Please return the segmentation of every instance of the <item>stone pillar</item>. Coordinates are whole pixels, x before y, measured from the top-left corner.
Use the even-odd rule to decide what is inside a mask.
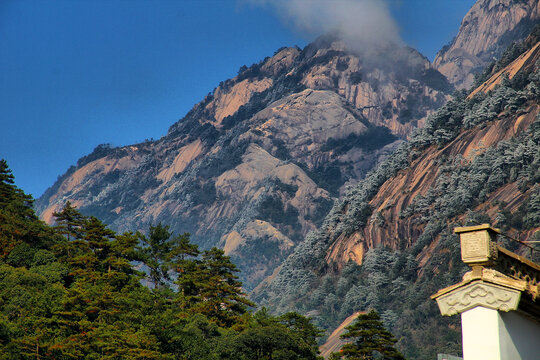
[[[538,360],[540,356],[540,324],[514,311],[507,313],[479,306],[461,313],[463,348],[464,360]]]
[[[474,359],[475,360],[502,360],[501,353],[501,346],[499,336],[499,315],[498,311],[480,306],[478,306],[461,313],[462,335],[463,356],[464,360]]]
[[[496,245],[495,239],[498,231],[487,224],[478,226],[454,229],[456,233],[460,234],[462,259],[466,263],[473,269],[464,275],[462,282],[441,290],[431,297],[436,300],[442,315],[449,316],[461,313],[463,349],[464,360],[540,360],[540,305],[537,301],[539,292],[540,266]]]

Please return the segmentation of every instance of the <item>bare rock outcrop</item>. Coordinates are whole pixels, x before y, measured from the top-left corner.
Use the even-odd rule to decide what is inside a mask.
[[[535,241],[540,233],[540,174],[538,165],[540,161],[540,64],[537,60],[538,39],[527,44],[524,53],[505,67],[499,63],[502,72],[513,76],[501,82],[499,72],[492,75],[472,97],[460,93],[430,117],[423,128],[404,143],[376,169],[337,200],[321,226],[305,238],[276,270],[251,293],[254,300],[276,312],[295,310],[313,314],[315,322],[332,330],[354,312],[377,309],[386,326],[399,338],[398,349],[411,358],[432,358],[434,352],[449,344],[457,344],[457,340],[436,343],[439,338],[447,336],[459,337],[459,324],[442,321],[429,296],[442,287],[455,283],[467,270],[460,257],[459,240],[452,230],[454,226],[489,222],[500,228],[511,238]],[[499,241],[521,255],[540,258],[518,243],[500,237]],[[426,337],[434,338],[432,348],[426,348]],[[335,339],[324,348],[337,347]]]
[[[181,120],[171,126],[167,135],[156,141],[115,148],[101,146],[70,169],[36,202],[41,217],[50,222],[54,211],[58,210],[69,200],[85,214],[98,216],[116,230],[144,230],[159,222],[170,225],[174,232],[190,232],[194,241],[204,248],[219,246],[225,249],[242,270],[246,288],[250,289],[271,273],[304,236],[319,225],[335,199],[347,186],[357,182],[435,109],[447,101],[451,87],[444,77],[434,69],[424,57],[412,49],[393,46],[382,50],[381,60],[369,60],[350,51],[337,39],[328,35],[302,49],[284,48],[257,64],[240,69],[238,76],[223,82]]]
[[[540,2],[536,0],[480,0],[474,4],[462,21],[458,34],[449,45],[444,47],[437,55],[434,61],[434,67],[443,74],[459,89],[468,89],[474,84],[474,74],[499,57],[504,50],[515,41],[523,40],[540,20]]]

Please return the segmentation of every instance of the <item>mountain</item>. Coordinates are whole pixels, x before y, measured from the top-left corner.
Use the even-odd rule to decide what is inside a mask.
[[[474,75],[480,72],[495,59],[500,58],[502,52],[514,42],[520,42],[527,36],[540,19],[540,2],[536,0],[478,0],[463,19],[458,33],[451,43],[443,48],[437,55],[434,61],[434,67],[447,77],[449,81],[459,89],[469,89],[474,83]]]
[[[438,352],[455,353],[461,351],[459,318],[443,318],[429,296],[439,289],[459,281],[466,269],[460,258],[459,241],[452,227],[468,224],[489,223],[494,224],[512,237],[524,240],[540,236],[540,53],[540,36],[537,28],[522,45],[523,53],[513,59],[502,60],[494,64],[494,68],[501,68],[471,93],[457,92],[454,98],[429,117],[424,127],[414,134],[362,181],[337,201],[319,229],[309,234],[279,268],[254,291],[252,299],[276,312],[291,309],[313,316],[319,325],[331,330],[354,312],[375,308],[381,315],[386,325],[399,339],[399,347],[409,359],[432,359]],[[500,238],[503,245],[528,257],[529,252],[505,238]],[[540,261],[540,253],[534,252],[534,260]]]
[[[145,230],[159,222],[170,225],[175,233],[190,232],[194,242],[205,248],[218,245],[238,264],[244,275],[244,284],[248,290],[268,276],[308,233],[318,227],[336,199],[348,185],[354,185],[383,157],[387,155],[419,125],[423,123],[427,115],[447,101],[453,88],[441,74],[433,68],[427,59],[412,48],[389,45],[370,52],[370,57],[349,50],[336,36],[326,35],[304,48],[283,48],[257,64],[241,67],[237,76],[222,83],[182,119],[171,126],[166,136],[158,140],[120,147],[101,145],[71,168],[35,203],[40,216],[51,223],[53,211],[58,211],[68,200],[86,215],[95,215],[118,231],[133,229]]]

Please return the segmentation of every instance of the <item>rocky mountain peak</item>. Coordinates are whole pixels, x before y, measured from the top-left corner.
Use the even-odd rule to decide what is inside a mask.
[[[320,227],[300,242],[278,269],[252,292],[252,298],[276,312],[292,310],[313,314],[316,323],[333,329],[354,312],[374,308],[381,313],[386,326],[401,339],[399,345],[408,358],[429,359],[446,348],[449,353],[459,352],[459,323],[443,320],[429,296],[443,287],[459,281],[465,270],[460,256],[459,241],[452,230],[454,226],[488,223],[494,224],[512,237],[524,240],[537,238],[540,233],[540,166],[540,54],[539,31],[536,27],[526,41],[516,47],[523,52],[498,61],[481,76],[488,76],[477,89],[468,95],[462,91],[429,117],[424,127],[404,142],[374,170],[337,200]],[[525,256],[535,256],[519,245],[500,239],[500,243]]]
[[[474,74],[479,72],[487,65],[499,57],[504,50],[514,42],[519,42],[527,36],[540,19],[540,3],[536,0],[478,0],[463,19],[458,33],[451,43],[443,48],[437,55],[434,61],[434,67],[443,74],[459,89],[469,89],[474,82]]]
[[[357,182],[435,109],[447,101],[451,87],[423,56],[409,48],[390,46],[380,50],[379,60],[350,51],[334,34],[321,37],[303,49],[283,48],[258,63],[240,68],[237,76],[222,82],[179,121],[171,126],[166,136],[156,141],[116,148],[100,147],[69,170],[36,202],[39,211],[46,220],[68,200],[77,205],[83,213],[97,216],[117,230],[143,230],[159,222],[170,225],[175,232],[191,232],[194,241],[203,247],[218,246],[225,249],[243,271],[245,285],[249,289],[271,273],[305,235],[318,226],[336,198],[349,185]]]

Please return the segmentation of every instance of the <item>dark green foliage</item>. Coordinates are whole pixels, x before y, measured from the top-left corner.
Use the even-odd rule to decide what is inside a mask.
[[[225,154],[220,152],[216,155],[205,158],[200,166],[199,171],[200,177],[208,179],[220,175],[224,172],[233,168],[242,163],[242,157],[249,144],[246,142],[234,143],[230,140],[224,142],[223,146],[231,150]]]
[[[436,90],[444,92],[450,92],[453,90],[453,86],[449,82],[447,78],[438,71],[432,68],[429,68],[424,70],[417,76],[418,80],[424,83],[430,87]]]
[[[270,235],[266,235],[264,236],[259,236],[253,241],[249,241],[243,244],[239,247],[239,251],[235,252],[231,257],[239,266],[239,268],[242,272],[261,268],[260,264],[264,264],[266,266],[266,270],[262,275],[259,271],[257,275],[263,278],[271,275],[273,270],[279,265],[284,257],[290,253],[290,250],[286,248],[280,248],[281,243]],[[251,291],[257,282],[253,281],[246,281],[243,287],[246,291]],[[257,256],[242,256],[239,254],[257,254]],[[292,240],[297,240],[294,236]]]
[[[239,271],[222,250],[215,248],[203,252],[201,260],[186,265],[178,275],[176,282],[179,286],[179,301],[183,310],[203,314],[210,320],[221,326],[230,327],[240,320],[242,315],[247,313],[247,307],[255,305],[245,297],[241,289],[241,283],[235,273]]]
[[[150,226],[148,237],[141,233],[137,233],[140,244],[136,258],[148,267],[148,277],[152,284],[154,289],[158,290],[162,290],[167,288],[172,280],[171,275],[173,268],[178,272],[178,269],[184,267],[183,263],[188,258],[198,256],[199,252],[197,246],[189,243],[189,234],[186,233],[182,235],[173,237],[169,230],[169,226],[164,226],[160,223],[156,226]]]
[[[347,69],[349,65],[348,63],[349,63],[347,59],[343,58],[339,58],[336,65],[336,69],[340,71],[343,71]]]
[[[2,255],[0,263],[0,359],[18,360],[31,359],[179,359],[317,359],[316,339],[320,332],[305,317],[292,313],[273,318],[263,311],[253,316],[247,309],[255,304],[245,298],[236,275],[237,268],[222,251],[215,248],[199,253],[197,246],[190,243],[188,234],[173,236],[168,227],[160,224],[150,227],[148,235],[128,233],[118,234],[109,229],[97,218],[83,216],[69,203],[57,214],[57,224],[53,229],[38,220],[30,206],[32,199],[13,185],[13,178],[4,160],[0,164],[1,225]],[[135,269],[136,260],[145,265],[153,289],[143,286],[140,280],[146,276]],[[261,357],[254,357],[260,349]]]
[[[247,70],[249,68],[245,65],[243,65],[239,68],[238,72],[238,76],[239,75]]]
[[[423,94],[415,93],[408,94],[398,115],[398,121],[403,124],[405,124],[415,119],[419,119],[425,116],[426,112],[420,106],[422,102],[430,102],[429,98],[423,98]]]
[[[404,360],[404,357],[394,347],[396,340],[388,330],[386,330],[383,324],[380,320],[379,314],[372,309],[369,313],[358,315],[353,324],[346,327],[346,332],[340,337],[352,341],[343,346],[336,358],[357,359],[375,359],[379,358],[391,360]]]
[[[129,152],[125,147],[113,147],[113,145],[109,143],[104,143],[106,144],[101,144],[95,147],[93,151],[88,155],[81,158],[77,161],[77,168],[80,168],[89,163],[98,159],[103,158],[109,156],[113,156],[119,158],[123,156]]]
[[[536,185],[527,201],[525,203],[525,215],[523,218],[525,229],[529,229],[540,226],[540,186]]]
[[[314,224],[318,227],[321,225],[324,218],[328,213],[332,207],[334,202],[332,200],[323,198],[318,198],[314,200],[316,207],[314,211],[311,215],[308,213],[305,217],[306,220],[310,220],[314,222]]]
[[[240,82],[246,79],[260,79],[266,74],[262,73],[260,64],[253,64],[248,69],[245,65],[240,68],[238,74],[236,81]]]
[[[50,228],[37,218],[32,208],[33,200],[31,196],[26,194],[14,185],[14,178],[6,162],[3,158],[0,162],[0,262],[5,261],[9,259],[10,263],[15,266],[28,266],[34,251],[54,244],[58,238]],[[11,252],[15,249],[16,252],[11,256]],[[26,259],[25,256],[30,256],[30,259]]]
[[[355,85],[359,84],[362,80],[362,73],[359,71],[351,73],[349,77],[349,82],[350,80],[351,84]]]
[[[190,131],[189,136],[187,141],[190,142],[197,140],[199,138],[202,142],[208,146],[213,146],[219,138],[220,133],[212,124],[207,122],[199,126],[194,127],[192,131]]]
[[[382,116],[385,118],[391,118],[395,110],[391,102],[387,102],[382,108]]]
[[[287,49],[288,48],[287,46],[283,46],[274,51],[273,56],[274,56],[281,52],[282,51]]]
[[[79,167],[81,167],[97,159],[102,158],[106,156],[111,153],[113,149],[112,144],[108,143],[104,144],[101,144],[95,147],[93,151],[88,155],[78,160],[77,165]]]
[[[253,316],[253,318],[247,325],[247,329],[236,337],[230,340],[232,344],[232,350],[222,352],[220,359],[240,359],[245,360],[296,359],[322,359],[317,356],[317,346],[316,339],[320,335],[321,331],[311,324],[309,319],[296,313],[288,313],[278,317],[271,317],[264,308]]]
[[[285,143],[282,139],[275,139],[272,139],[272,143],[275,147],[277,149],[273,152],[273,156],[274,156],[279,159],[284,161],[292,159],[289,151],[285,145]]]
[[[343,183],[343,177],[340,169],[338,164],[322,164],[318,167],[311,169],[306,166],[302,164],[298,164],[302,169],[318,186],[326,190],[334,196],[338,195],[339,189]]]
[[[513,213],[504,206],[501,206],[496,218],[498,227],[502,228],[503,230],[516,229],[521,231],[531,229],[539,226],[540,222],[540,185],[535,184],[526,198],[517,210]]]
[[[56,219],[56,224],[55,228],[58,233],[66,237],[68,241],[77,238],[81,236],[81,229],[83,225],[84,220],[84,216],[73,207],[70,201],[67,201],[63,208],[60,212],[54,212],[53,214]]]
[[[405,124],[410,121],[413,116],[411,108],[407,107],[402,109],[401,109],[398,116],[398,120],[401,124]]]
[[[36,251],[36,250],[27,243],[25,241],[14,246],[13,248],[7,257],[6,262],[7,264],[18,267],[22,266],[23,267],[29,268],[31,264]]]
[[[388,128],[380,126],[370,126],[365,133],[357,134],[351,133],[346,138],[337,140],[332,138],[329,138],[326,143],[321,149],[323,151],[332,151],[338,154],[343,154],[353,148],[359,148],[369,152],[380,148],[396,140],[396,136],[392,134]]]
[[[193,205],[198,205],[200,204],[207,205],[211,204],[216,201],[217,197],[214,181],[209,180],[201,184],[196,181],[186,184],[184,188],[182,189],[185,194],[191,198]],[[224,166],[233,166],[235,164],[234,159],[231,159],[232,163],[226,164],[221,164]]]
[[[280,198],[276,196],[269,196],[259,203],[258,207],[258,211],[261,217],[261,218],[270,220],[271,222],[276,223],[296,226],[298,223],[298,216],[299,214],[296,208],[291,205],[285,207]]]
[[[298,186],[297,185],[287,184],[283,183],[279,178],[275,178],[274,181],[276,188],[283,193],[284,193],[293,198],[298,190]]]

